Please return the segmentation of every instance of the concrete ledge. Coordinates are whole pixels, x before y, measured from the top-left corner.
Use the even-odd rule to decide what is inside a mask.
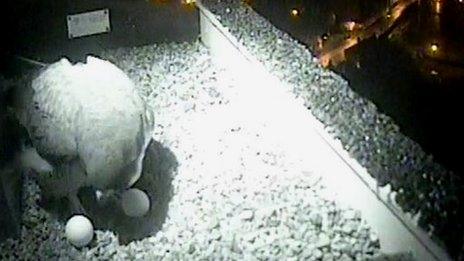
[[[421,229],[416,224],[413,217],[405,213],[395,204],[391,203],[391,194],[388,187],[380,189],[375,181],[359,163],[348,155],[339,141],[333,139],[327,132],[322,124],[301,104],[295,104],[295,114],[304,112],[311,123],[310,129],[304,129],[310,133],[316,133],[317,138],[299,141],[301,146],[310,145],[313,151],[306,154],[319,158],[313,162],[324,176],[326,184],[337,196],[337,200],[360,210],[371,227],[377,231],[380,240],[382,251],[386,253],[407,252],[412,252],[417,260],[450,260],[448,254],[440,247]],[[254,79],[269,86],[280,86],[281,92],[266,87],[266,92],[275,91],[277,95],[293,95],[283,91],[290,89],[281,86],[286,85],[266,70],[263,65],[254,58],[220,22],[208,9],[199,2],[197,4],[200,11],[200,22],[201,40],[210,50],[212,55],[216,62],[225,67],[234,71],[244,78]],[[251,96],[260,90],[250,90]]]

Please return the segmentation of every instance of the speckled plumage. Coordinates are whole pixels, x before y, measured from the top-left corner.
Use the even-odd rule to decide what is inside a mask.
[[[130,187],[140,176],[144,152],[152,135],[154,123],[153,115],[137,92],[133,83],[122,71],[109,62],[93,57],[88,57],[86,63],[71,64],[67,59],[63,59],[49,66],[33,80],[31,86],[22,89],[19,93],[16,107],[20,121],[27,129],[34,145],[40,155],[54,167],[54,172],[47,174],[40,174],[45,183],[53,190],[52,194],[64,195],[75,192],[82,186],[92,186],[98,189],[120,189]]]

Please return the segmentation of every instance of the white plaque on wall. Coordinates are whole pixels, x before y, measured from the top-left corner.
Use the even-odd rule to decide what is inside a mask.
[[[67,20],[68,36],[70,39],[84,36],[102,33],[106,33],[110,31],[109,9],[106,9],[82,13],[67,16]]]

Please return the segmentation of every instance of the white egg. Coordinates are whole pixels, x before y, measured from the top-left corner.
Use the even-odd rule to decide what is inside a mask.
[[[126,215],[132,217],[140,217],[144,215],[149,211],[150,205],[150,201],[148,196],[145,192],[141,190],[136,188],[132,188],[125,191],[122,196],[122,207]]]
[[[75,215],[70,218],[67,222],[65,229],[65,233],[66,237],[70,243],[77,247],[81,247],[85,246],[90,243],[93,237],[94,231],[93,225],[90,220],[86,217],[82,215]]]

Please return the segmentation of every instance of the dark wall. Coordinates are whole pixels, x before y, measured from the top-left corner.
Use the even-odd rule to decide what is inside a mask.
[[[0,78],[0,243],[7,238],[13,237],[17,238],[20,234],[21,208],[22,182],[21,171],[16,163],[16,157],[21,148],[21,139],[24,134],[24,130],[12,116],[13,115],[7,113],[7,105],[8,95],[5,86],[4,79]]]
[[[138,46],[157,42],[184,41],[190,41],[196,39],[199,33],[198,16],[196,9],[181,4],[181,0],[42,0],[21,0],[15,1],[7,0],[0,9],[2,38],[0,47],[2,55],[9,54],[15,54],[47,62],[53,61],[64,55],[73,60],[78,60],[87,54],[106,48],[112,48],[126,46]],[[110,8],[110,20],[112,32],[108,34],[102,34],[69,40],[67,36],[66,15],[99,9]]]

